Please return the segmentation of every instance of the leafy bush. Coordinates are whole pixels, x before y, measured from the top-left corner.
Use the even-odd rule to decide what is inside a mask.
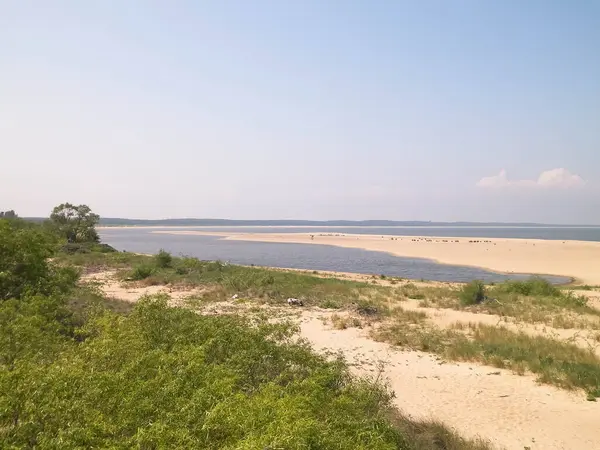
[[[483,282],[479,280],[474,280],[466,284],[465,284],[460,292],[460,300],[463,305],[471,305],[480,303],[484,300],[485,296],[485,286]]]
[[[73,287],[77,279],[77,272],[73,269],[60,268],[56,267],[47,260],[53,255],[55,247],[55,240],[38,225],[30,224],[24,227],[17,221],[0,219],[0,301],[12,298],[18,299],[28,295],[44,294],[49,295],[56,292],[65,292]]]
[[[187,257],[183,256],[185,257],[176,258],[174,262],[174,269],[176,274],[181,275],[186,275],[196,270],[200,270],[203,263],[199,259],[191,257]]]
[[[507,293],[513,293],[528,296],[560,296],[561,292],[558,288],[546,280],[538,276],[534,276],[524,281],[508,281],[497,286],[498,289]]]
[[[577,295],[570,291],[565,291],[567,292],[561,293],[562,297],[561,299],[566,305],[573,306],[576,308],[588,308],[588,297],[581,295]],[[591,308],[592,313],[594,310],[594,308]]]
[[[147,264],[141,264],[133,268],[130,274],[129,279],[134,281],[138,281],[143,280],[151,276],[155,272],[155,268],[151,265]]]
[[[166,268],[171,267],[173,260],[173,259],[170,253],[162,249],[155,255],[154,256],[154,260],[157,267],[162,268]]]
[[[312,353],[306,345],[287,343],[294,331],[288,326],[263,324],[252,328],[238,317],[203,317],[186,310],[167,307],[165,298],[145,298],[129,316],[121,317],[108,313],[97,314],[84,328],[87,338],[79,345],[67,341],[51,328],[28,342],[45,348],[26,348],[13,358],[20,370],[6,372],[0,379],[0,391],[5,401],[0,413],[0,445],[4,448],[24,448],[34,442],[41,448],[199,448],[210,449],[233,448],[288,448],[389,449],[404,448],[402,436],[387,419],[386,414],[391,396],[385,389],[373,383],[354,381],[341,361],[330,362]],[[28,363],[44,353],[52,356],[35,364]]]

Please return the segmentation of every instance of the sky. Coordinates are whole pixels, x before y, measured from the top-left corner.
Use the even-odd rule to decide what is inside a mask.
[[[0,0],[0,210],[14,209],[22,216],[46,216],[59,202],[84,203],[104,217],[155,218],[312,219],[542,222],[568,224],[600,224],[600,2],[593,0],[558,0],[288,1],[114,1]]]

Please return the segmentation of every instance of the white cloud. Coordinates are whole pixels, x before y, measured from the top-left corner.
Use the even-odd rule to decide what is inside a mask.
[[[513,180],[509,179],[505,170],[501,170],[499,174],[483,178],[477,182],[477,186],[487,188],[525,187],[540,188],[566,188],[579,187],[585,185],[585,180],[578,175],[574,174],[563,168],[557,168],[542,172],[536,180]]]
[[[585,181],[578,175],[570,173],[569,171],[563,168],[556,169],[550,170],[541,173],[538,179],[537,184],[541,186],[550,187],[576,187],[584,185]]]

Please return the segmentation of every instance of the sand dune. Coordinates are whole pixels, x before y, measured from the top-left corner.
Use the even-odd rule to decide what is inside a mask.
[[[589,284],[600,284],[600,242],[576,241],[561,241],[526,239],[473,238],[394,236],[326,233],[241,233],[183,230],[156,231],[154,232],[166,234],[205,235],[221,236],[225,239],[249,241],[327,245],[385,252],[398,256],[431,259],[441,263],[479,267],[495,271],[509,273],[532,273],[573,277],[579,282]]]

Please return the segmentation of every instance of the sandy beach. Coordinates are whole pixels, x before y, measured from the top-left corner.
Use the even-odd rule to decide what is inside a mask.
[[[531,273],[573,277],[578,283],[595,285],[600,284],[600,242],[493,238],[437,237],[428,237],[329,233],[260,233],[226,232],[188,230],[158,230],[153,233],[181,235],[206,235],[219,236],[225,239],[247,241],[328,245],[384,252],[398,256],[431,259],[440,263],[479,267],[499,272],[510,273]]]

